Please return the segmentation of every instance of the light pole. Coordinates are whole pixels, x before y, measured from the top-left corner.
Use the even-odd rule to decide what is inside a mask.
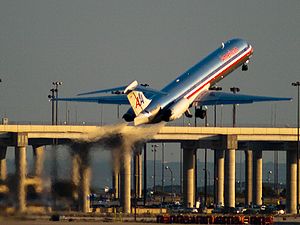
[[[214,127],[216,127],[217,123],[217,106],[215,103],[214,108]],[[222,87],[218,86],[213,86],[209,88],[209,90],[220,91],[222,90]]]
[[[54,85],[54,88],[55,86],[54,90],[56,94],[56,110],[55,121],[55,125],[59,124],[58,123],[58,99],[57,101],[58,97],[58,86],[62,85],[63,83],[60,81],[56,81],[51,83]]]
[[[180,193],[182,196],[183,190],[183,148],[180,148]]]
[[[205,165],[204,171],[205,169],[204,178],[204,205],[206,208],[207,204],[207,171],[206,173],[207,169],[207,148],[205,148],[204,151],[205,155],[204,156],[204,167]],[[205,126],[206,128],[208,124],[207,123],[207,115],[205,118]]]
[[[270,177],[273,172],[271,171],[272,170],[268,171],[268,185],[270,188]]]
[[[208,175],[208,185],[210,188],[210,173],[208,169],[207,171],[207,168],[202,169],[205,171],[205,175]],[[207,206],[207,200],[208,199],[205,199],[205,206]],[[205,198],[206,198],[207,198],[207,192],[206,195]],[[206,188],[207,190],[207,186]],[[207,191],[206,189],[206,193]]]
[[[147,200],[147,145],[145,142],[144,147],[144,181],[143,186],[144,184],[143,191],[144,191],[143,193],[144,197],[143,195],[144,200],[143,198],[144,202],[143,202],[145,207]]]
[[[117,107],[117,119],[121,118],[120,117],[120,104],[118,104]],[[118,91],[113,91],[110,93],[117,95],[119,95],[123,93],[119,91]]]
[[[51,89],[50,88],[51,95],[48,96],[48,98],[50,98],[52,102],[52,125],[57,125],[58,123],[58,100],[57,102],[58,96],[58,86],[62,85],[62,82],[60,81],[56,81],[51,84],[55,86]],[[59,166],[57,160],[56,146],[58,143],[58,139],[53,139],[54,148],[52,150],[52,164],[53,162],[52,169],[52,184],[56,184],[57,182],[58,172],[58,168]],[[56,205],[56,199],[54,195],[53,197],[53,203],[55,207]],[[54,99],[56,99],[56,103],[54,108],[54,106]],[[55,110],[55,114],[54,112]]]
[[[205,163],[204,167],[205,166],[203,170],[204,170],[204,204],[206,208],[207,204],[207,149],[205,149],[205,154],[204,159]]]
[[[233,104],[233,127],[237,126],[236,125],[236,104]],[[232,94],[235,94],[241,90],[237,87],[233,87],[229,89],[231,90],[230,91],[234,93]]]
[[[214,127],[218,126],[217,125],[217,106],[215,103],[214,108]],[[215,190],[213,190],[214,196],[214,200],[216,203],[216,191],[217,193],[216,188],[217,190],[216,185],[216,181],[214,178],[214,185],[213,189]],[[222,89],[222,87],[217,86],[213,86],[208,89],[216,91],[221,91]],[[214,154],[214,162],[216,163],[217,158],[216,151],[215,149]],[[217,172],[217,168],[215,165],[214,170],[214,174],[216,177]]]
[[[164,157],[165,143],[162,143],[162,162],[161,162],[162,164],[161,168],[162,166],[162,172],[161,170],[162,174],[162,192],[164,192],[164,165],[165,161],[164,163]]]
[[[241,185],[239,184],[241,184],[240,180],[237,180],[237,184],[239,185],[239,190],[241,194]]]
[[[51,101],[52,113],[52,125],[57,125],[58,123],[58,102],[59,101],[55,100],[55,107],[54,104],[54,99],[57,99],[58,97],[58,86],[62,85],[62,82],[60,81],[55,81],[57,82],[52,82],[52,86],[53,84],[54,86],[51,90],[50,88],[51,95],[48,95],[48,97]]]
[[[121,118],[120,117],[120,104],[118,104],[117,107],[117,119]]]
[[[54,107],[54,96],[55,98],[54,94],[55,90],[53,87],[51,90],[50,88],[51,95],[48,95],[49,100],[50,99],[49,101],[51,101],[51,118],[52,124],[53,126],[55,122],[54,113],[55,108]]]
[[[299,214],[299,172],[298,174],[299,168],[299,137],[299,107],[300,103],[299,93],[300,81],[297,81],[292,83],[292,86],[297,87],[297,151],[296,149],[297,153],[297,195],[296,193],[297,201],[297,214]]]
[[[171,177],[171,189],[172,201],[173,203],[173,172],[169,166],[166,166],[165,169],[170,171]]]
[[[154,178],[153,185],[153,191],[155,194],[156,190],[156,153],[157,149],[155,149],[159,146],[156,144],[152,145],[150,146],[152,146],[152,150],[151,150],[154,154],[154,160],[153,164],[154,162],[153,167],[154,167],[153,170],[153,180]]]

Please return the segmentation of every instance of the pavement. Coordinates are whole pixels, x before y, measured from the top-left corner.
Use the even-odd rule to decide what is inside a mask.
[[[149,218],[137,218],[138,222],[134,222],[134,217],[129,217],[123,218],[122,221],[118,220],[114,218],[96,217],[84,217],[86,216],[78,217],[61,217],[60,221],[51,221],[49,216],[34,217],[26,215],[28,216],[16,217],[0,217],[0,225],[53,225],[57,224],[62,225],[68,225],[72,224],[81,225],[86,225],[100,223],[104,223],[108,225],[118,225],[122,224],[131,225],[143,224],[152,225],[157,225],[155,217]],[[300,225],[300,217],[295,217],[289,216],[291,217],[275,217],[274,221],[275,221],[274,225]]]

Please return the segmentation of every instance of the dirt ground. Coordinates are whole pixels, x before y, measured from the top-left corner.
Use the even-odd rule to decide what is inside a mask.
[[[93,221],[89,220],[90,221],[74,220],[70,221],[66,220],[56,221],[50,221],[45,219],[35,220],[28,220],[16,219],[8,217],[0,217],[0,225],[68,225],[72,224],[79,225],[99,224],[114,225],[118,225],[122,224],[129,225],[135,225],[145,223],[143,224],[152,225],[157,225],[157,223],[139,222],[106,222],[97,220]],[[287,217],[285,221],[281,218],[276,218],[275,221],[274,225],[300,225],[300,218],[291,217]]]

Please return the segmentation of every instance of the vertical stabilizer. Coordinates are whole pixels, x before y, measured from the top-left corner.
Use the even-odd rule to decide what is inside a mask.
[[[143,92],[133,90],[138,86],[138,85],[137,81],[133,81],[132,83],[128,85],[129,86],[125,89],[124,93],[127,94],[127,97],[134,112],[136,116],[138,115],[150,104],[151,100],[147,99],[144,95]]]

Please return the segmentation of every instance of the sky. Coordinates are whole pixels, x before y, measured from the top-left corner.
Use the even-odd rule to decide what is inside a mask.
[[[2,81],[0,85],[0,117],[7,117],[10,121],[40,123],[49,123],[51,119],[51,107],[47,97],[50,93],[53,81],[62,81],[63,85],[59,87],[59,96],[71,97],[83,91],[88,91],[128,84],[135,79],[142,83],[148,83],[153,88],[159,89],[220,46],[222,42],[235,37],[244,38],[254,47],[254,54],[249,65],[249,71],[243,72],[239,68],[218,84],[226,91],[234,85],[241,89],[240,93],[284,97],[296,97],[296,89],[291,86],[292,82],[300,79],[299,69],[300,47],[300,2],[296,0],[263,0],[244,1],[238,0],[218,1],[214,0],[208,1],[191,0],[187,1],[171,0],[100,0],[53,0],[49,1],[31,0],[0,0],[0,77]],[[270,126],[274,123],[278,126],[296,126],[296,101],[276,103],[262,103],[238,106],[238,126]],[[66,109],[69,110],[70,122],[78,122],[111,124],[117,122],[116,106],[78,103],[61,103],[59,113],[61,122],[66,120]],[[218,108],[218,123],[224,125],[231,123],[231,106]],[[209,108],[209,121],[211,125],[212,112]],[[127,107],[121,106],[121,113],[127,111]],[[184,122],[181,118],[178,123]],[[189,122],[186,118],[185,123]]]

